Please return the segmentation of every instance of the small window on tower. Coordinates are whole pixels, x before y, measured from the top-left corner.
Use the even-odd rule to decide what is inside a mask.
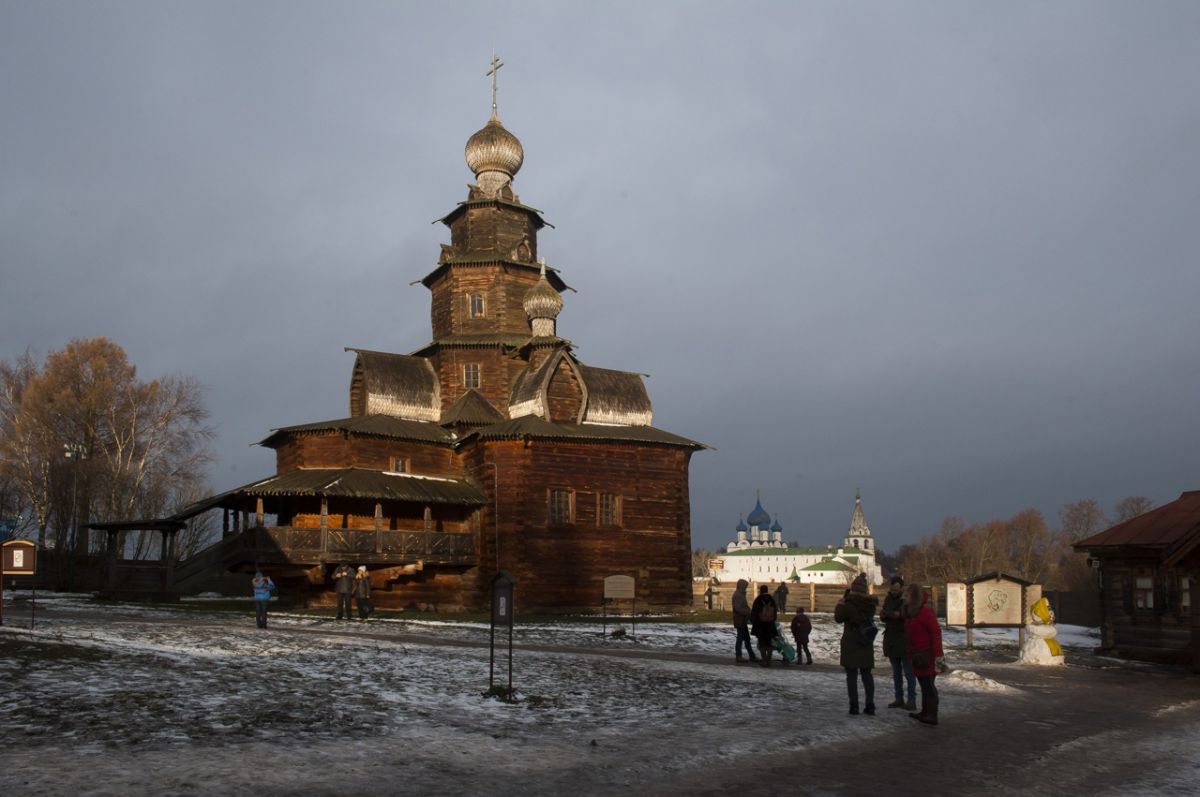
[[[431,507],[425,505],[423,512],[423,528],[426,532],[432,530],[433,526]]]
[[[550,489],[549,494],[548,519],[551,526],[564,526],[574,522],[574,496],[573,491],[564,489]]]
[[[389,471],[395,473],[409,473],[407,461],[404,457],[391,457],[389,461]]]
[[[483,294],[476,293],[468,295],[469,314],[471,318],[480,318],[484,316],[485,312],[485,298]]]
[[[599,503],[598,510],[598,525],[612,527],[621,525],[621,496],[616,494],[606,493],[601,493],[598,498]]]
[[[480,368],[479,364],[473,363],[469,363],[463,365],[463,383],[465,388],[476,388],[480,387]]]

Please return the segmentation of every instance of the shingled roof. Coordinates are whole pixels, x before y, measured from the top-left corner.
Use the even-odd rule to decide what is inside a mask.
[[[466,481],[356,468],[338,469],[296,469],[228,492],[254,497],[289,496],[318,496],[364,498],[435,504],[484,505],[488,499],[482,490]]]
[[[360,435],[418,442],[452,445],[456,439],[453,434],[436,423],[408,420],[388,415],[377,414],[323,421],[274,429],[270,435],[257,444],[270,448],[276,447],[285,437],[335,431]]]
[[[441,425],[446,426],[459,424],[477,426],[484,426],[505,420],[506,416],[492,405],[485,397],[473,388],[468,390],[444,412],[441,421]]]
[[[441,413],[439,380],[431,362],[421,357],[347,348],[357,354],[353,371],[350,395],[350,411],[353,416],[384,414],[411,420],[426,421],[438,421]]]
[[[1191,537],[1200,535],[1200,491],[1186,491],[1178,499],[1073,544],[1074,549],[1083,550],[1122,546],[1166,549],[1183,544]]]
[[[587,400],[584,422],[638,425],[650,425],[653,420],[652,405],[640,374],[594,367],[580,363],[579,368],[586,386]]]
[[[554,423],[535,416],[525,416],[479,429],[465,437],[464,441],[476,437],[483,440],[508,439],[539,439],[582,440],[657,444],[695,449],[706,449],[707,445],[649,426],[626,426],[587,424],[568,424]]]

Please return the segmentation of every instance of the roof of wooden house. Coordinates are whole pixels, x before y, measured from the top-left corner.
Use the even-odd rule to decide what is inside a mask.
[[[441,426],[461,425],[483,426],[493,424],[506,419],[505,415],[495,407],[480,393],[473,388],[468,390],[461,396],[442,414]]]
[[[350,395],[350,412],[352,416],[383,414],[416,421],[438,421],[441,415],[440,386],[436,372],[431,362],[421,357],[347,348],[357,354],[352,376]]]
[[[1073,544],[1075,549],[1087,549],[1123,546],[1169,548],[1183,544],[1191,537],[1200,535],[1200,491],[1184,491],[1178,499]]]
[[[640,374],[588,366],[580,363],[579,368],[587,389],[587,403],[585,407],[584,422],[636,425],[650,425],[654,417],[651,402]]]
[[[695,449],[706,449],[710,446],[649,426],[630,426],[587,424],[564,424],[551,422],[536,416],[524,416],[479,429],[464,437],[464,441],[476,438],[483,440],[510,439],[548,439],[660,444]]]
[[[270,435],[257,444],[270,448],[277,447],[286,437],[335,431],[366,436],[448,445],[453,445],[456,437],[437,423],[408,420],[388,415],[375,414],[317,422],[273,429]]]

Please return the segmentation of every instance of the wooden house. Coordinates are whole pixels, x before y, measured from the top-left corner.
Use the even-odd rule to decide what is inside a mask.
[[[368,565],[376,591],[372,600],[385,607],[483,607],[492,577],[503,569],[516,578],[517,608],[598,608],[606,575],[634,576],[639,607],[680,607],[691,603],[689,457],[704,445],[654,427],[652,407],[641,374],[586,365],[556,329],[566,283],[538,254],[538,232],[547,225],[539,211],[522,203],[511,184],[525,157],[521,144],[501,123],[494,109],[491,119],[466,142],[466,161],[478,179],[464,201],[442,219],[451,236],[432,271],[420,281],[431,292],[431,341],[408,354],[354,349],[347,417],[275,429],[260,443],[276,452],[276,474],[202,501],[174,518],[224,508],[226,539],[204,555],[222,566],[247,570],[257,567],[308,590],[318,600],[330,600],[328,575],[337,562]]]
[[[1188,665],[1200,672],[1200,621],[1193,609],[1200,597],[1200,491],[1184,492],[1178,499],[1074,544],[1075,550],[1087,552],[1097,569],[1101,607],[1101,652],[1124,658]]]

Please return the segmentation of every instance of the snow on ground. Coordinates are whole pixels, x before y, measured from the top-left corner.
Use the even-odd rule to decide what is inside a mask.
[[[411,619],[340,623],[326,617],[274,611],[268,631],[256,629],[251,615],[178,608],[98,605],[83,597],[49,595],[46,604],[60,609],[31,631],[20,626],[23,607],[9,605],[0,635],[0,725],[7,741],[0,753],[0,787],[20,786],[20,794],[218,794],[253,783],[257,794],[334,793],[341,782],[379,782],[382,766],[406,793],[444,793],[452,783],[472,784],[471,793],[535,795],[573,789],[596,791],[751,753],[766,728],[776,749],[807,748],[876,736],[910,723],[902,712],[881,710],[877,717],[847,716],[844,674],[839,670],[799,667],[773,669],[654,658],[654,653],[717,654],[732,659],[733,630],[727,624],[623,623],[625,637],[602,636],[600,622],[520,623],[513,634],[517,646],[570,646],[584,651],[516,650],[513,680],[520,698],[514,705],[487,698],[489,650],[440,642],[489,639],[487,624]],[[944,716],[976,710],[1003,697],[1009,688],[961,669],[941,680]],[[817,663],[836,664],[840,626],[816,614],[811,648]],[[976,633],[976,646],[1015,645],[1015,634]],[[883,659],[876,671],[880,707],[890,699],[890,674]],[[498,635],[497,681],[504,684],[507,635]],[[643,651],[647,658],[591,655],[591,651]],[[961,643],[950,630],[947,647]],[[1083,628],[1078,637],[1095,644]]]

